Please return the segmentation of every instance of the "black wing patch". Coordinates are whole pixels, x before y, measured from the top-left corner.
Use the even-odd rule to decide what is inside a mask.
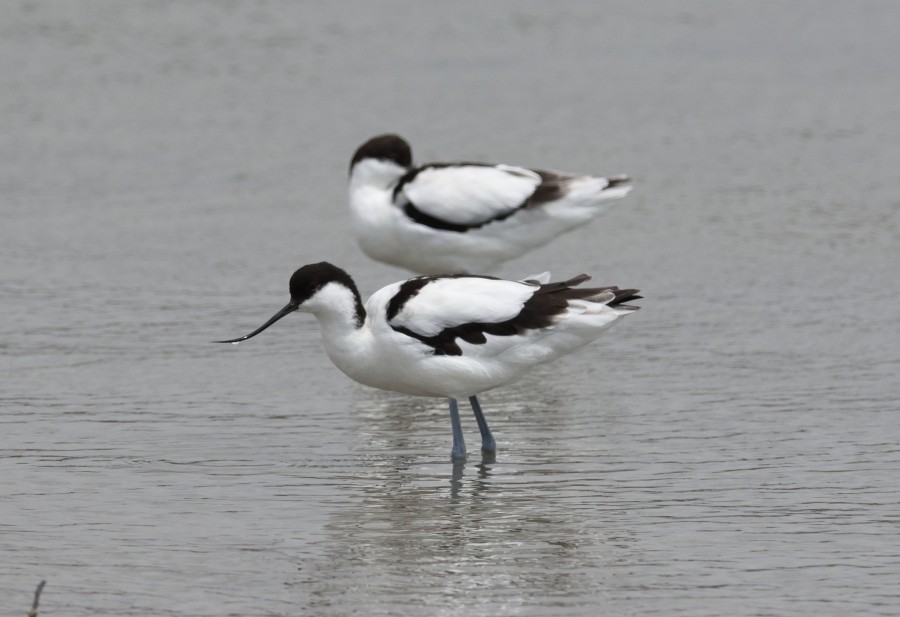
[[[511,216],[524,207],[523,205],[504,213],[477,223],[471,224],[461,224],[453,223],[439,219],[423,212],[414,206],[411,202],[407,202],[403,207],[405,215],[415,222],[432,228],[444,231],[461,232],[466,232],[473,229],[477,229],[494,222],[501,221]]]

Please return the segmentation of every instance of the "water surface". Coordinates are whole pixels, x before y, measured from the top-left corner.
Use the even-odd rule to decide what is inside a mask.
[[[22,2],[0,7],[0,184],[3,329],[0,431],[0,606],[6,614],[26,613],[35,584],[46,577],[42,615],[596,615],[896,615],[900,569],[898,370],[900,98],[898,11],[894,3],[502,2],[445,6],[398,3]],[[350,270],[366,294],[406,274],[368,261],[350,240],[344,193],[349,156],[366,137],[389,130],[407,135],[419,160],[457,158],[636,176],[638,189],[595,223],[504,267],[503,275],[594,273],[598,282],[643,288],[643,309],[580,353],[482,398],[500,448],[495,461],[449,462],[450,428],[444,402],[371,391],[346,380],[322,353],[315,320],[297,315],[241,346],[214,346],[208,341],[244,334],[285,304],[289,274],[304,263],[327,259]],[[470,447],[478,444],[475,422],[463,419]]]

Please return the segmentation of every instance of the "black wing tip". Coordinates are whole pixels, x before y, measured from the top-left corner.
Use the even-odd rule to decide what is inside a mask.
[[[564,281],[564,284],[569,287],[574,287],[579,285],[585,282],[590,280],[592,277],[586,273],[582,273]]]
[[[632,183],[632,179],[629,175],[623,174],[606,178],[608,183],[607,188],[613,188],[617,186],[624,185],[629,185]]]
[[[609,306],[619,306],[623,308],[626,308],[623,303],[632,301],[633,300],[638,300],[643,299],[643,296],[639,295],[640,290],[636,289],[617,289],[611,289],[615,295],[615,297],[609,304]],[[626,307],[636,310],[640,307]]]

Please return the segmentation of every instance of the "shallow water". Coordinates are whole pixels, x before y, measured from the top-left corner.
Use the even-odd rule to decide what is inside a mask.
[[[21,2],[0,6],[0,182],[3,331],[0,430],[0,610],[25,614],[36,582],[46,577],[41,615],[422,615],[657,615],[897,614],[900,572],[900,425],[898,421],[900,210],[900,79],[894,3],[496,3],[446,6],[394,4]],[[365,260],[348,236],[344,184],[351,151],[369,136],[391,129],[409,137],[420,161],[451,157],[636,176],[638,189],[591,225],[504,267],[504,275],[595,273],[598,282],[641,287],[643,308],[580,353],[481,398],[500,447],[495,461],[449,462],[450,428],[444,402],[368,390],[345,379],[324,357],[312,318],[293,317],[244,346],[215,346],[207,341],[244,334],[285,304],[289,275],[300,264],[326,259],[348,268],[366,294],[405,274]],[[470,448],[478,444],[474,420],[463,417]]]

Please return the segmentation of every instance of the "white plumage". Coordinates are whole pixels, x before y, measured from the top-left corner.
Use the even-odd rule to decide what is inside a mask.
[[[546,273],[521,282],[466,275],[423,276],[388,285],[373,294],[364,307],[355,283],[346,272],[324,261],[297,269],[290,281],[291,301],[260,328],[241,338],[221,342],[237,343],[254,336],[294,310],[315,314],[321,326],[325,350],[338,369],[364,385],[420,396],[450,397],[454,442],[452,457],[461,458],[465,452],[455,399],[469,397],[481,430],[483,450],[494,451],[494,442],[475,395],[517,379],[534,366],[567,354],[591,342],[622,316],[637,309],[622,303],[639,297],[636,290],[623,290],[613,287],[586,289],[575,287],[590,278],[584,274],[564,282],[548,283]]]
[[[475,163],[434,163],[413,168],[410,146],[400,136],[389,134],[372,138],[357,150],[351,162],[349,188],[349,199],[354,232],[361,249],[373,259],[424,274],[488,271],[504,261],[517,257],[590,220],[604,211],[605,202],[625,196],[632,188],[627,176],[605,178],[510,166]]]
[[[425,336],[433,336],[448,328],[468,323],[487,322],[500,322],[512,319],[520,312],[525,303],[534,294],[534,285],[512,281],[473,277],[457,278],[436,278],[407,301],[389,324],[393,326],[405,327]],[[383,298],[393,297],[403,284],[395,283],[374,294],[368,303],[383,302]]]
[[[423,167],[415,177],[401,188],[402,196],[423,212],[440,220],[459,225],[475,225],[508,213],[529,199],[541,182],[541,176],[531,170],[503,165],[492,166],[457,165],[440,167]]]

